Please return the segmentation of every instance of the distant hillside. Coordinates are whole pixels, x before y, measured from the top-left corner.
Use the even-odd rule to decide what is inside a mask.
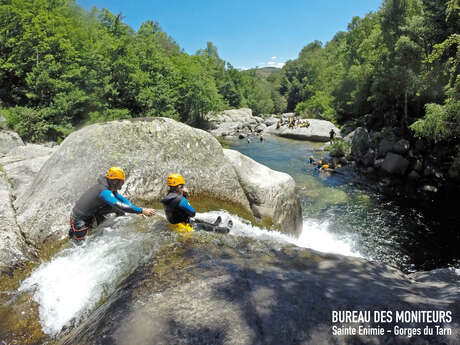
[[[275,73],[281,73],[281,69],[280,68],[272,67],[265,67],[261,68],[257,68],[246,70],[250,72],[255,72],[256,75],[261,77],[265,79],[269,77],[271,75]]]

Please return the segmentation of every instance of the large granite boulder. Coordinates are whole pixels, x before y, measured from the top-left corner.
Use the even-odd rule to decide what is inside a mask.
[[[300,201],[295,190],[295,183],[292,177],[285,173],[275,171],[265,166],[258,163],[246,156],[236,151],[225,149],[224,153],[235,169],[236,173],[250,203],[254,215],[258,218],[267,219],[284,232],[290,232],[295,235],[299,235],[302,229],[302,222]]]
[[[312,119],[308,119],[310,126],[306,127],[300,127],[290,128],[286,125],[276,129],[276,125],[270,126],[265,132],[283,137],[291,138],[301,140],[305,140],[321,142],[326,142],[330,140],[329,133],[332,127],[336,134],[335,138],[341,138],[340,131],[336,126],[329,121],[324,120]]]
[[[225,157],[221,146],[214,137],[205,132],[167,118],[156,118],[134,121],[125,121],[91,125],[71,134],[45,164],[27,191],[16,202],[18,223],[29,240],[38,245],[42,244],[45,240],[65,236],[68,222],[68,216],[75,202],[83,192],[96,182],[97,177],[106,172],[109,166],[122,166],[127,173],[127,180],[121,192],[131,200],[141,200],[147,203],[160,200],[166,193],[167,187],[165,182],[168,174],[173,172],[180,173],[184,176],[193,197],[210,199],[233,205],[247,215],[252,215],[251,205],[233,167]]]
[[[25,144],[24,143],[17,133],[12,131],[6,130],[4,130],[0,128],[0,156],[6,154],[12,149],[19,146],[23,146]]]
[[[432,274],[425,272],[408,277],[393,268],[357,258],[320,254],[311,250],[292,247],[277,248],[263,241],[249,242],[226,235],[203,246],[204,239],[179,243],[164,254],[169,260],[155,259],[136,270],[112,296],[77,328],[60,340],[58,344],[74,345],[119,344],[156,345],[177,344],[198,345],[207,344],[272,345],[325,344],[376,344],[459,345],[460,341],[458,316],[460,312],[460,291],[458,287],[458,276],[454,269]],[[425,323],[399,323],[395,321],[396,312],[439,311],[452,313],[452,322],[438,323],[452,331],[451,335],[416,336],[409,337],[395,334],[395,326],[406,328],[424,328]],[[371,314],[369,322],[348,323],[332,320],[332,314],[339,311],[365,311]],[[333,334],[333,326],[337,328],[382,327],[385,332],[380,336],[363,335],[346,336]],[[378,322],[373,311],[389,311],[394,322]]]

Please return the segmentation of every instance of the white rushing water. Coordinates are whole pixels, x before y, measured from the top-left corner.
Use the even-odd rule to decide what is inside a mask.
[[[65,326],[76,324],[90,313],[103,300],[113,293],[119,284],[141,264],[151,257],[154,250],[159,247],[158,236],[154,236],[155,231],[139,232],[134,225],[136,216],[119,217],[90,236],[78,246],[74,244],[57,255],[49,262],[41,264],[20,286],[19,292],[32,292],[34,301],[39,305],[40,320],[44,333],[55,337]],[[282,244],[287,243],[324,252],[355,256],[361,256],[357,252],[352,250],[352,241],[348,238],[341,238],[329,231],[329,223],[312,220],[304,220],[302,234],[297,238],[275,231],[271,231],[252,226],[250,223],[224,211],[213,211],[200,214],[196,217],[213,222],[220,215],[225,226],[230,218],[234,224],[229,235],[249,237],[264,241],[270,241]]]
[[[353,249],[353,239],[349,236],[340,236],[330,231],[330,225],[328,221],[321,222],[313,219],[304,219],[303,224],[303,228],[299,238],[275,231],[258,228],[253,226],[248,222],[233,215],[231,217],[226,211],[214,211],[200,214],[196,217],[213,223],[217,216],[222,216],[222,225],[226,225],[230,217],[234,224],[230,234],[237,236],[245,236],[255,238],[261,240],[265,240],[292,244],[304,248],[310,248],[319,251],[329,253],[340,254],[348,256],[363,257],[360,253]]]
[[[145,260],[149,257],[155,245],[152,241],[152,234],[131,231],[127,229],[127,224],[134,222],[132,216],[117,218],[111,226],[104,227],[101,233],[89,235],[87,240],[78,245],[74,244],[61,252],[50,261],[42,264],[20,285],[19,292],[29,291],[33,292],[33,298],[39,305],[39,312],[41,324],[44,332],[53,336],[60,332],[63,327],[73,322],[77,323],[99,304],[101,299],[106,297],[112,293],[123,279],[131,273]]]

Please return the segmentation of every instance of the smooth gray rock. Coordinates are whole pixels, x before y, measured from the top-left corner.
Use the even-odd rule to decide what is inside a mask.
[[[326,142],[330,140],[329,133],[332,127],[336,134],[335,138],[341,138],[340,131],[336,126],[329,121],[324,120],[312,119],[308,119],[310,126],[306,128],[302,127],[289,128],[285,125],[278,129],[273,125],[267,128],[266,132],[272,134],[277,135],[283,137],[291,138],[301,140],[305,140],[321,142]]]
[[[13,206],[13,197],[10,184],[4,172],[0,171],[0,275],[4,273],[8,273],[18,266],[19,266],[30,258],[31,251],[26,244],[16,221],[16,215]]]
[[[5,155],[10,151],[15,148],[19,146],[23,146],[25,144],[24,143],[17,133],[12,131],[6,130],[4,130],[0,128],[0,156]]]
[[[33,243],[40,245],[49,237],[61,237],[66,235],[68,224],[68,217],[75,202],[81,194],[94,184],[99,176],[105,173],[110,166],[120,166],[127,172],[127,179],[121,192],[131,200],[158,201],[167,193],[166,178],[171,173],[178,173],[182,174],[192,195],[208,195],[218,199],[231,202],[250,212],[249,203],[233,169],[224,156],[221,145],[210,134],[167,118],[155,118],[146,120],[130,121],[121,121],[91,125],[73,133],[64,140],[57,150],[45,164],[26,193],[16,203],[18,210],[18,222],[26,235]]]
[[[209,197],[231,203],[246,212],[252,213],[252,209],[233,167],[225,157],[221,146],[216,139],[206,132],[166,118],[156,118],[144,120],[115,122],[91,125],[71,134],[63,142],[42,168],[32,184],[16,203],[18,210],[18,222],[28,239],[39,246],[49,237],[61,237],[66,235],[69,214],[75,202],[83,192],[95,183],[98,176],[105,173],[110,166],[120,166],[127,172],[127,179],[121,192],[131,200],[158,201],[165,195],[167,190],[166,180],[169,173],[179,173],[183,175],[192,196]]]
[[[459,345],[460,341],[458,316],[460,312],[460,291],[456,272],[425,272],[406,276],[396,269],[357,258],[320,254],[311,250],[288,247],[276,249],[263,242],[247,243],[240,238],[232,239],[227,235],[207,245],[197,245],[186,249],[183,244],[173,250],[183,253],[181,260],[174,254],[166,266],[154,260],[139,269],[96,311],[59,343],[68,345],[125,344],[148,345],[185,344],[242,345],[375,344]],[[386,323],[352,324],[332,321],[333,311],[368,311],[373,315],[374,311],[390,311],[395,319],[397,311],[435,310],[450,311],[454,322],[443,324],[454,332],[449,336],[400,336],[386,332],[380,336],[359,335],[353,336],[332,335],[332,326],[379,326],[392,331],[397,322]],[[416,323],[414,327],[424,327],[424,323]],[[163,275],[156,272],[172,272]]]
[[[409,161],[402,156],[394,153],[390,152],[386,154],[384,161],[382,165],[382,169],[386,172],[390,174],[394,174],[403,175],[406,171],[409,165]]]
[[[302,227],[302,219],[300,202],[295,189],[295,182],[292,177],[285,173],[275,171],[263,165],[236,151],[232,150],[224,149],[224,154],[233,166],[249,201],[254,215],[258,218],[267,218],[272,220],[273,224],[283,232],[291,233],[297,236],[301,233]]]

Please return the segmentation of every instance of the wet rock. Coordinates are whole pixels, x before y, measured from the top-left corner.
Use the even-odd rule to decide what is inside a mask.
[[[394,174],[403,175],[406,171],[409,165],[409,161],[402,156],[394,153],[389,152],[385,157],[384,161],[382,165],[382,170],[390,174]]]
[[[258,218],[263,218],[268,219],[278,228],[284,232],[299,235],[302,229],[302,222],[300,201],[295,189],[295,182],[292,177],[287,174],[273,170],[251,159],[236,151],[225,149],[224,153],[233,166],[238,176],[238,178],[247,196],[254,214]]]
[[[2,155],[6,155],[9,151],[19,146],[23,146],[25,144],[24,143],[17,133],[12,131],[6,130],[4,130],[0,128],[0,156]]]
[[[247,137],[247,134],[241,133],[240,133],[238,137],[240,138],[238,139],[243,139]]]
[[[387,310],[391,311],[448,310],[454,315],[460,314],[460,291],[458,287],[458,275],[454,272],[424,272],[406,276],[394,268],[362,259],[319,253],[310,250],[293,247],[274,248],[263,242],[244,243],[243,239],[229,236],[216,243],[201,245],[195,243],[193,248],[176,247],[167,254],[169,259],[166,265],[157,259],[140,268],[94,313],[58,344],[64,345],[128,344],[147,345],[185,344],[189,345],[218,344],[254,345],[259,344],[349,344],[331,333],[331,315],[334,310]],[[415,344],[458,344],[458,322],[455,318],[449,326],[454,332],[449,336],[413,336],[409,342]],[[386,333],[373,339],[372,344],[407,344],[409,338]],[[363,335],[357,335],[349,338],[352,344],[368,344],[370,337]],[[384,322],[381,327],[392,330],[392,325]]]

